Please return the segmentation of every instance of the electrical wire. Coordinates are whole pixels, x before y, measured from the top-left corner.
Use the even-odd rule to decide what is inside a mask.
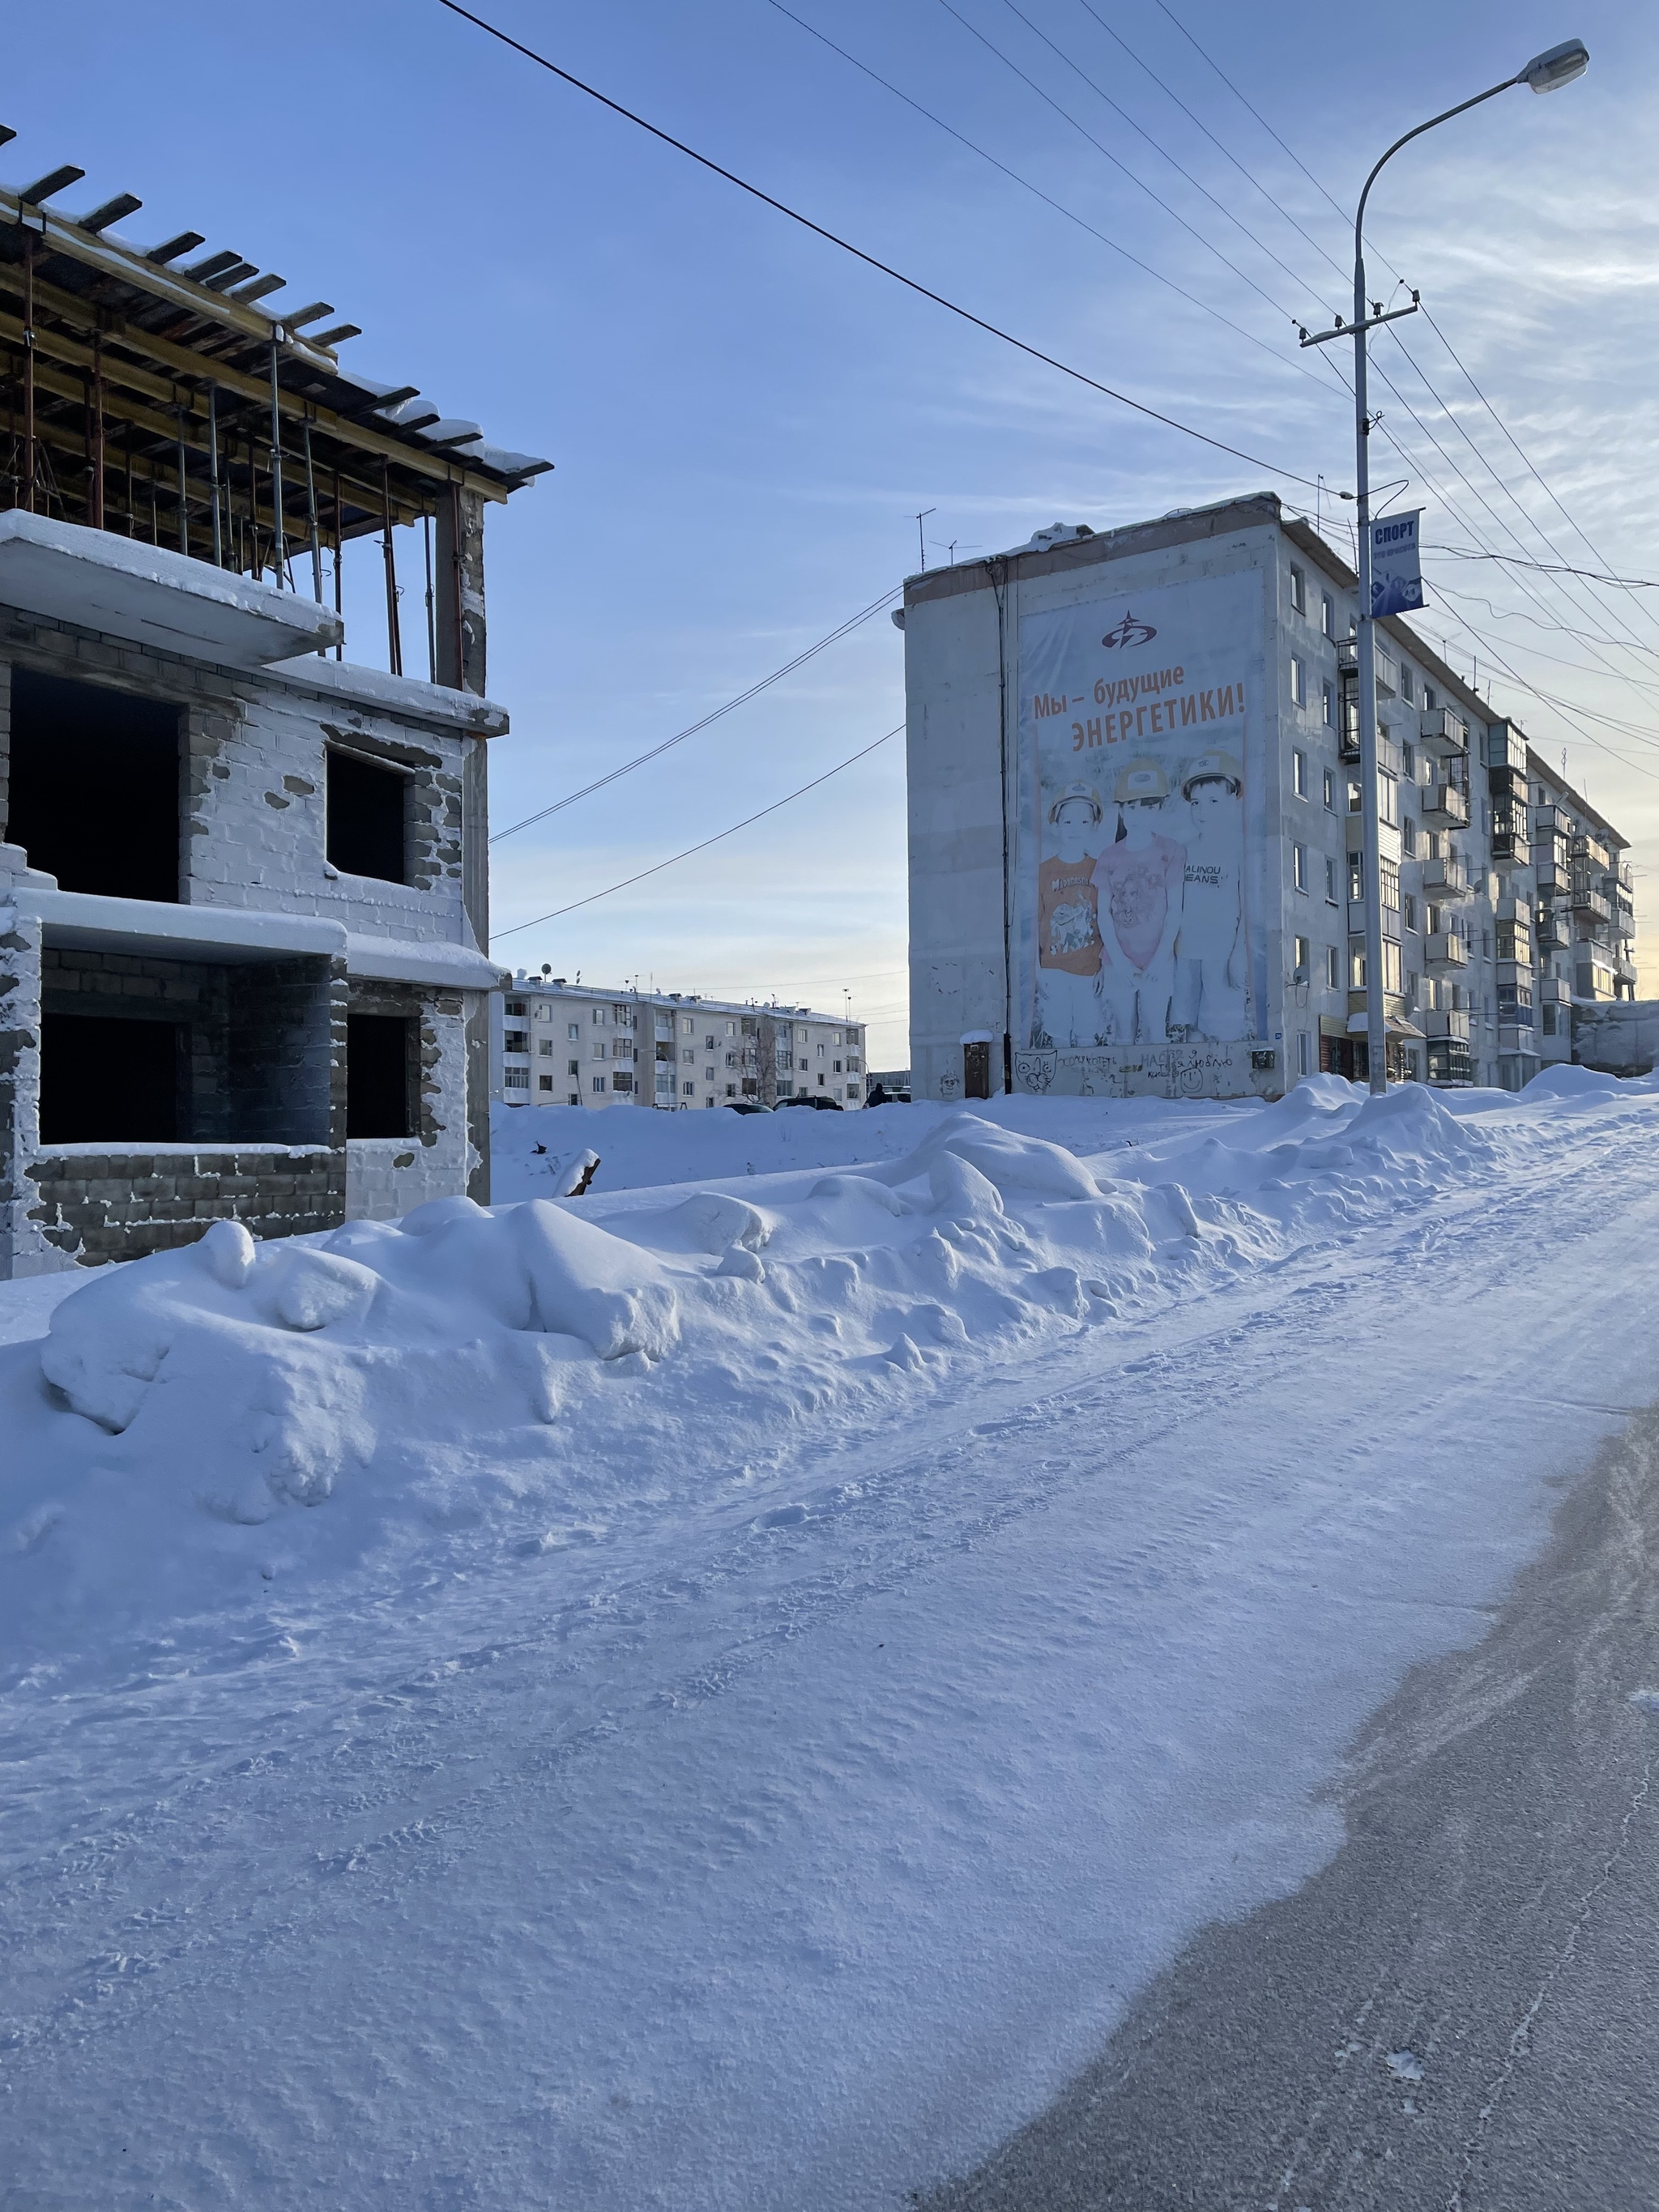
[[[1547,574],[1567,574],[1632,590],[1659,589],[1659,581],[1636,578],[1623,578],[1572,567],[1546,564],[1509,555],[1455,546],[1432,546],[1425,544],[1422,550],[1473,559],[1487,559]]]
[[[1492,404],[1432,315],[1426,308],[1423,310],[1426,321],[1480,402],[1547,496],[1595,559],[1606,568],[1611,565],[1547,483]],[[1636,602],[1648,619],[1659,628],[1659,621],[1651,610]],[[1612,578],[1604,580],[1627,590],[1632,588],[1628,580]]]
[[[599,901],[663,871],[730,836],[787,805],[866,757],[902,732],[906,726],[902,723],[794,791],[710,837],[611,886],[534,919],[492,933],[494,941],[535,927]]]
[[[1078,0],[1086,14],[1107,33],[1240,174],[1245,178],[1285,221],[1345,280],[1348,276],[1320,240],[1316,240],[1182,100],[1088,0]]]
[[[678,733],[557,801],[494,834],[489,841],[492,845],[568,807],[666,752],[747,702],[798,669],[830,645],[845,637],[902,594],[902,586],[895,587],[781,667]]]
[[[1059,373],[1140,415],[1280,479],[1317,489],[1315,481],[1255,456],[1135,399],[1022,339],[881,260],[651,123],[454,0],[437,0],[440,6],[480,31],[828,243],[973,326]]]
[[[769,0],[769,4],[853,67],[1007,178],[1155,281],[1267,355],[1280,367],[1293,366],[1326,390],[1325,381],[1259,337],[1097,228],[1076,210],[1048,192],[934,112],[784,3],[784,0]]]
[[[953,5],[951,0],[939,0],[939,4],[991,55],[1075,131],[1107,161],[1278,314],[1294,323],[1297,319],[1267,291],[1131,169],[1085,125]]]
[[[1252,232],[1243,220],[1218,198],[1079,65],[1069,53],[1027,15],[1014,0],[1003,0],[1003,4],[1037,38],[1054,53],[1108,107],[1158,153],[1186,182],[1238,229],[1246,238],[1297,285],[1306,288],[1306,280]]]
[[[1157,0],[1160,10],[1226,88],[1292,162],[1346,225],[1352,217],[1308,166],[1246,96],[1207,50],[1174,12],[1165,0]],[[1571,514],[1499,416],[1431,314],[1425,308],[1425,319],[1482,406],[1486,409],[1540,486],[1597,560],[1606,568],[1611,565]],[[1485,455],[1481,454],[1482,464],[1500,484],[1504,482]],[[1398,273],[1386,257],[1379,252],[1379,258],[1400,282]],[[1659,627],[1659,619],[1653,617],[1650,610],[1644,608],[1643,612]],[[1436,400],[1449,416],[1451,411],[1436,393]],[[1087,0],[1080,0],[1080,3],[1094,14]],[[1400,335],[1396,325],[1393,331],[1397,340]],[[1529,526],[1537,527],[1528,516]],[[1642,650],[1632,642],[1632,649]],[[1423,378],[1426,388],[1432,389]],[[1413,359],[1412,367],[1418,368]],[[1413,360],[1407,351],[1407,359]],[[1401,340],[1401,350],[1406,350]]]

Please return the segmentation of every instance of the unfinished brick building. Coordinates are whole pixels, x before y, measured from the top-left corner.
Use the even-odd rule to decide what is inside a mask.
[[[0,198],[0,368],[9,430],[0,490],[0,1279],[88,1265],[191,1242],[212,1218],[234,1215],[261,1237],[311,1231],[465,1191],[488,1199],[488,894],[485,746],[507,722],[485,696],[483,514],[550,465],[488,446],[476,425],[446,419],[412,389],[367,382],[338,362],[349,325],[304,335],[331,309],[262,305],[282,285],[227,251],[178,264],[205,243],[191,233],[144,251],[106,234],[139,206],[126,194],[74,219],[46,207],[82,174],[66,168]],[[386,670],[348,663],[338,601],[344,549],[368,538],[386,580]],[[423,674],[404,673],[392,528],[415,523],[428,549]]]

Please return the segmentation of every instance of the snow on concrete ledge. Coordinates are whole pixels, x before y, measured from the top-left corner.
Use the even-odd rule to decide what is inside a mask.
[[[270,672],[324,695],[477,737],[489,738],[505,734],[509,724],[506,708],[473,693],[350,663],[320,660],[314,653],[279,663]]]
[[[354,977],[428,984],[453,989],[486,991],[501,987],[510,981],[510,972],[470,947],[450,943],[412,941],[351,933],[344,938],[349,975]]]
[[[191,659],[250,670],[341,642],[344,631],[334,612],[302,596],[229,573],[209,562],[106,532],[12,510],[0,515],[0,605],[155,647]]]
[[[19,884],[9,900],[16,915],[40,922],[52,945],[182,958],[266,958],[286,955],[344,956],[348,946],[347,933],[340,923],[318,916],[132,899]]]

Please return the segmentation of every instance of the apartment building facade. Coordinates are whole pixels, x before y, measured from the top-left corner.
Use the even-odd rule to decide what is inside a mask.
[[[752,1102],[769,1106],[805,1094],[830,1100],[845,1109],[862,1106],[866,1092],[863,1026],[807,1009],[707,998],[696,994],[610,991],[520,972],[494,1001],[493,1095],[510,1105],[559,1105],[598,1109],[635,1105],[682,1111]]]
[[[1104,533],[1060,525],[1006,556],[924,574],[905,587],[914,1095],[946,1099],[1017,1091],[1170,1096],[1276,1096],[1316,1071],[1367,1074],[1355,575],[1324,539],[1265,494]],[[1550,781],[1534,752],[1407,623],[1378,624],[1378,773],[1385,1002],[1390,1079],[1518,1088],[1540,1065],[1541,1011],[1557,989],[1624,988],[1631,979],[1629,878],[1618,877],[1616,833],[1561,798],[1535,799]],[[1564,894],[1602,901],[1571,913],[1604,933],[1563,974],[1533,863],[1533,818],[1557,805],[1568,821]]]

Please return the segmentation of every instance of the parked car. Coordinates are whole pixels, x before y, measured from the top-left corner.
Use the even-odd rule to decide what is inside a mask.
[[[748,1097],[722,1102],[726,1109],[743,1115],[760,1114],[773,1111],[772,1108],[763,1102]]]
[[[803,1091],[778,1101],[780,1110],[790,1107],[802,1107],[821,1111],[825,1110],[844,1111],[840,1102],[826,1095]]]

